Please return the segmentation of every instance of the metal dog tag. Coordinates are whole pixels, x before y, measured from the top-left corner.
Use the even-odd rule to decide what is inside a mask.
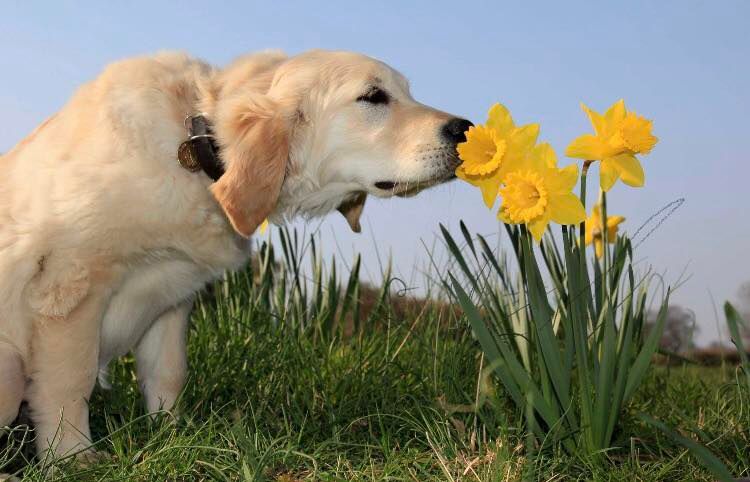
[[[178,160],[180,165],[184,168],[192,172],[196,172],[202,168],[198,161],[192,139],[190,139],[183,142],[178,149]]]

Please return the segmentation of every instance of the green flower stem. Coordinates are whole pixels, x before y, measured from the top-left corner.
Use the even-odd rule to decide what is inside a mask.
[[[590,165],[595,161],[591,160],[585,160],[583,166],[581,176],[581,189],[580,198],[585,212],[586,208],[587,175]],[[579,231],[579,244],[581,255],[582,264],[585,266],[585,241],[586,223],[585,218],[580,224]]]
[[[608,294],[608,281],[610,260],[609,257],[608,239],[607,214],[607,205],[606,192],[600,189],[600,196],[602,231],[602,239],[603,249],[602,253],[603,261],[603,273],[602,277],[603,287],[603,293]]]

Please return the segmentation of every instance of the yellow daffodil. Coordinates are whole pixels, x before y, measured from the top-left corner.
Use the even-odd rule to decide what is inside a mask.
[[[582,104],[582,109],[587,113],[596,134],[586,134],[575,139],[566,150],[566,156],[587,160],[600,160],[600,185],[603,191],[608,191],[618,179],[631,186],[640,187],[644,185],[645,175],[639,160],[634,155],[639,154],[648,154],[652,149],[658,140],[652,133],[652,122],[627,110],[623,100],[619,100],[602,115]]]
[[[591,216],[586,219],[585,243],[588,247],[593,241],[597,258],[601,257],[603,253],[603,226],[601,208],[601,204],[596,204],[592,210]],[[619,224],[625,221],[625,218],[621,216],[609,216],[608,214],[606,223],[607,235],[607,239],[609,243],[614,243],[616,239]]]
[[[497,103],[489,109],[487,124],[470,127],[466,134],[466,142],[458,144],[457,149],[460,158],[463,162],[456,170],[456,176],[480,188],[485,203],[490,209],[494,203],[504,176],[511,170],[517,167],[536,142],[539,130],[538,124],[532,124],[516,127],[507,108]]]
[[[578,180],[578,166],[573,164],[561,169],[556,167],[556,160],[554,152],[548,144],[540,144],[531,151],[518,169],[508,173],[504,180],[504,187],[499,190],[502,201],[498,216],[503,222],[511,224],[526,224],[534,239],[540,241],[550,221],[565,225],[581,223],[586,217],[584,208],[579,198],[571,192]]]

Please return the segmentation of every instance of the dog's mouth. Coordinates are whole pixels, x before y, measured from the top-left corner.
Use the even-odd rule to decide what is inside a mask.
[[[410,197],[415,195],[423,190],[454,179],[456,176],[453,171],[448,174],[430,179],[417,181],[379,181],[374,184],[375,188],[388,194],[403,197]]]
[[[425,150],[430,157],[420,159],[423,161],[435,162],[435,155],[440,164],[431,169],[431,173],[423,178],[403,180],[387,179],[378,181],[373,184],[376,189],[381,192],[375,194],[385,197],[391,195],[402,197],[409,197],[415,195],[421,191],[439,184],[447,182],[456,178],[456,169],[461,162],[454,147],[446,148],[443,147],[439,148],[430,148]]]
[[[395,189],[396,187],[399,183],[394,181],[379,181],[374,184],[376,188],[381,189],[379,190],[389,191]]]

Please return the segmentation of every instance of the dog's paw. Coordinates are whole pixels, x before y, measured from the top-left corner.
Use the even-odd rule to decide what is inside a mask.
[[[110,460],[111,456],[106,452],[96,450],[92,449],[87,449],[75,455],[75,459],[77,464],[85,467],[98,464]]]

